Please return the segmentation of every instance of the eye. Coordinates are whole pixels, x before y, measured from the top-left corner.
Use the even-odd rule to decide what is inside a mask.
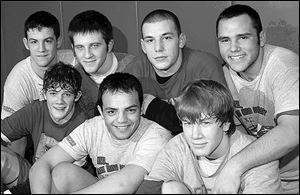
[[[77,50],[83,50],[85,48],[81,45],[76,45],[75,48]]]
[[[128,110],[128,113],[132,114],[136,113],[137,109],[136,108],[132,108]]]
[[[182,121],[182,126],[188,128],[193,126],[193,123],[185,121]]]
[[[218,40],[220,41],[218,42],[225,43],[229,42],[229,39],[225,38],[223,38]]]
[[[97,48],[101,45],[99,43],[95,43],[91,45],[91,48]]]
[[[171,40],[173,38],[171,36],[167,36],[163,38],[166,40]]]
[[[247,36],[241,36],[240,39],[244,40],[250,38]]]
[[[67,92],[69,93],[64,93],[64,96],[69,97],[70,97],[74,94]]]
[[[50,92],[52,91],[48,92],[49,95],[54,96],[56,95],[56,92]]]
[[[153,39],[145,39],[144,41],[149,44],[153,42]]]
[[[51,39],[47,39],[45,42],[49,44],[53,43],[54,41]]]
[[[32,40],[28,42],[31,44],[36,44],[38,42],[36,40]]]
[[[110,116],[112,116],[116,114],[116,111],[112,110],[107,110],[106,113]]]

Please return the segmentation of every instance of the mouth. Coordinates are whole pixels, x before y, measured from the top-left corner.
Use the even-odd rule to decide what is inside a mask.
[[[207,144],[207,142],[203,143],[192,143],[194,148],[199,149],[204,148]]]
[[[160,57],[155,57],[154,59],[159,62],[163,61],[168,58],[166,57],[168,56],[158,56]]]
[[[241,54],[243,55],[236,55],[232,56],[234,55],[230,56],[229,55],[229,59],[233,60],[237,60],[237,61],[242,59],[247,55]]]

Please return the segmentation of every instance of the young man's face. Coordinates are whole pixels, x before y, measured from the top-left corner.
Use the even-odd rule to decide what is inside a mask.
[[[216,159],[224,155],[227,150],[227,146],[225,146],[225,133],[228,130],[229,124],[221,126],[221,122],[216,122],[216,119],[209,118],[200,123],[193,124],[186,122],[182,121],[184,135],[193,153],[197,156],[203,156]]]
[[[122,92],[118,92],[114,93],[108,92],[104,93],[102,97],[103,104],[102,113],[107,127],[112,136],[116,139],[122,140],[130,138],[134,132],[135,132],[139,125],[141,116],[141,106],[139,100],[137,91],[133,91],[128,93]]]
[[[32,59],[35,64],[41,67],[46,67],[54,63],[55,63],[55,58],[57,54],[57,48],[59,48],[60,44],[60,40],[57,40],[55,36],[54,31],[52,28],[43,27],[39,30],[38,28],[30,29],[27,32],[27,39],[25,38],[24,37],[23,42],[25,46],[30,52],[31,59]]]
[[[80,33],[76,34],[73,36],[74,44],[73,46],[75,54],[77,59],[83,67],[86,72],[90,74],[96,74],[105,62],[108,52],[111,52],[112,47],[108,46],[103,38],[101,32],[93,32],[91,33]]]
[[[59,86],[58,88],[54,89],[48,89],[46,93],[45,94],[45,99],[47,100],[47,104],[50,115],[53,121],[58,124],[63,124],[70,120],[74,112],[75,108],[75,102],[79,99],[80,95],[77,95],[77,97],[72,93],[68,90],[61,89]]]
[[[239,16],[228,19],[224,19],[220,20],[218,27],[218,44],[220,53],[222,57],[225,61],[230,67],[232,69],[237,72],[244,72],[248,71],[250,73],[254,71],[257,73],[260,67],[259,55],[261,55],[261,46],[263,46],[265,42],[263,32],[260,33],[260,37],[257,36],[256,30],[253,26],[251,19],[248,15],[244,14]]]
[[[151,23],[144,23],[142,30],[143,39],[141,39],[141,44],[143,51],[147,56],[149,60],[157,72],[171,70],[175,63],[181,63],[179,55],[182,55],[181,50],[185,44],[185,38],[183,34],[179,35],[177,33],[174,22],[171,20],[164,20]]]

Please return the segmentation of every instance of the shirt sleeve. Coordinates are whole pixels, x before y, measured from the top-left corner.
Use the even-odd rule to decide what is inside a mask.
[[[138,142],[135,154],[135,158],[128,162],[127,164],[133,164],[138,165],[144,168],[145,168],[149,173],[152,168],[154,161],[156,157],[159,152],[164,146],[172,136],[169,131],[161,127],[156,124],[152,124],[146,132]]]
[[[243,174],[241,182],[241,190],[243,194],[277,194],[282,192],[279,171],[279,161],[272,161],[272,162],[259,166],[250,170]]]

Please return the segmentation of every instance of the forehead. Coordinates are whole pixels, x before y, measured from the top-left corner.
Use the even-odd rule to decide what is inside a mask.
[[[116,91],[118,92],[112,92],[106,91],[102,96],[103,108],[107,108],[108,107],[112,108],[119,109],[127,108],[131,106],[140,106],[138,94],[138,92],[134,90],[135,91],[125,92]]]
[[[155,36],[167,33],[176,33],[175,23],[172,20],[168,19],[166,20],[157,21],[149,23],[144,23],[142,30],[143,36]]]
[[[219,35],[222,35],[224,33],[232,34],[236,34],[249,33],[255,31],[251,18],[246,14],[244,14],[232,18],[220,20],[218,27],[218,31]]]
[[[103,36],[101,32],[96,31],[94,32],[78,33],[76,33],[73,37],[74,42],[75,46],[77,44],[86,44],[90,43],[99,42],[103,43],[106,41],[103,38]]]
[[[33,28],[28,30],[27,33],[28,38],[33,38],[48,37],[55,37],[54,30],[51,28],[45,27],[41,27],[39,28]]]

